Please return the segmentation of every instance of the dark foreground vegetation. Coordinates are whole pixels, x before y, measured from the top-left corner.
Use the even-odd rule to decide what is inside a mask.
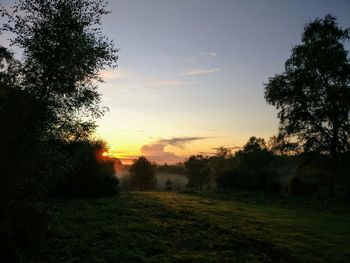
[[[51,198],[112,196],[118,194],[118,181],[114,174],[113,163],[102,158],[102,154],[106,149],[106,143],[91,137],[96,127],[95,119],[103,115],[105,109],[100,106],[100,95],[97,89],[99,71],[109,66],[114,67],[118,58],[117,51],[112,42],[101,33],[101,16],[107,13],[104,1],[72,0],[67,1],[55,0],[20,0],[14,2],[12,7],[7,10],[0,6],[0,14],[8,20],[0,29],[0,34],[6,32],[11,35],[10,43],[22,51],[21,61],[7,48],[0,46],[0,262],[30,262],[30,256],[45,240],[50,214],[44,203]]]
[[[224,194],[197,195],[171,192],[124,192],[117,198],[53,201],[49,203],[52,217],[49,223],[50,232],[46,243],[34,258],[38,262],[345,262],[349,262],[350,258],[350,205],[342,201],[330,202],[300,198],[276,198],[272,196],[245,194],[228,195]]]

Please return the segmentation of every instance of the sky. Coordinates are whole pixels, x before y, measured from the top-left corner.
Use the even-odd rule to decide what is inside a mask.
[[[111,70],[106,70],[100,73],[105,82],[99,85],[102,96],[102,104],[110,109],[97,123],[98,127],[95,136],[104,139],[110,146],[109,154],[119,158],[125,163],[143,154],[153,161],[173,163],[182,161],[191,154],[213,154],[218,146],[236,149],[244,144],[251,135],[267,139],[277,133],[278,125],[277,111],[264,101],[264,85],[270,77],[283,71],[285,62],[291,54],[291,48],[300,43],[304,25],[318,17],[322,17],[329,13],[337,17],[339,24],[345,28],[350,26],[350,0],[264,0],[115,0],[109,2],[108,9],[113,12],[103,19],[103,31],[109,38],[114,40],[119,50],[118,68]],[[6,5],[11,1],[0,1]],[[6,39],[2,39],[1,43],[6,43]]]

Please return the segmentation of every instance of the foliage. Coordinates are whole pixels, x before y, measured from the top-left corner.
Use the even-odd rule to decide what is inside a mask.
[[[93,197],[112,196],[118,194],[119,190],[118,186],[119,182],[115,175],[114,167],[114,163],[101,155],[105,151],[106,147],[105,143],[101,141],[93,141],[79,141],[64,143],[60,142],[64,155],[72,165],[67,172],[53,179],[51,183],[51,188],[50,197],[72,197],[76,198],[89,197]]]
[[[154,165],[146,158],[142,156],[140,157],[134,161],[130,168],[130,185],[132,189],[144,191],[142,190],[150,190],[155,189],[155,188],[157,184],[157,178],[156,180]]]
[[[11,43],[23,49],[24,58],[22,87],[45,104],[50,116],[47,129],[48,135],[63,140],[79,138],[88,136],[94,128],[94,122],[88,117],[99,117],[103,112],[99,105],[100,98],[95,81],[99,80],[98,72],[106,66],[114,66],[117,60],[116,49],[113,43],[103,36],[100,28],[102,16],[108,13],[105,9],[106,3],[102,0],[95,1],[85,0],[51,0],[47,1],[35,0],[20,0],[15,3],[10,12],[4,9],[0,12],[8,18],[8,22],[4,24],[3,30],[16,34]]]
[[[39,208],[39,204],[53,188],[52,183],[64,178],[64,186],[76,187],[71,194],[82,195],[100,195],[114,193],[117,182],[115,178],[107,175],[112,174],[112,165],[98,161],[92,157],[94,148],[92,142],[82,143],[82,139],[87,140],[94,128],[93,118],[100,117],[104,110],[99,105],[100,97],[95,83],[100,80],[97,72],[107,66],[114,66],[117,59],[117,50],[112,42],[102,35],[100,27],[102,16],[106,14],[104,1],[76,0],[71,1],[65,0],[18,0],[8,11],[1,7],[0,13],[9,20],[0,29],[13,33],[14,37],[11,42],[23,50],[24,61],[17,61],[6,48],[0,47],[0,200],[0,232],[1,236],[0,253],[8,261],[26,261],[25,255],[38,244],[45,233],[45,211]]]
[[[216,181],[219,189],[227,189],[256,190],[264,190],[274,192],[279,192],[280,188],[279,178],[278,174],[274,171],[272,164],[274,157],[272,153],[268,149],[265,142],[262,138],[251,137],[245,145],[244,145],[242,150],[236,152],[234,156],[230,158],[226,167],[229,167],[216,176]],[[223,160],[221,156],[213,158],[220,158]]]
[[[204,185],[206,185],[208,189],[209,189],[211,185],[210,170],[208,163],[209,159],[208,158],[201,155],[193,155],[188,158],[184,164],[184,165],[186,169],[186,174],[188,178],[188,186],[189,188],[193,188],[196,190],[202,190]]]
[[[296,136],[306,151],[315,151],[323,153],[328,153],[335,157],[340,153],[350,149],[350,65],[347,57],[348,53],[344,48],[343,42],[349,40],[349,29],[344,30],[338,26],[335,17],[328,15],[321,19],[317,19],[305,26],[302,38],[302,44],[293,48],[291,57],[286,61],[284,73],[271,77],[265,87],[265,99],[279,110],[280,126],[280,135],[287,136]]]
[[[211,170],[211,175],[217,186],[220,188],[224,187],[225,183],[225,178],[221,178],[222,176],[225,177],[226,172],[232,168],[233,160],[232,161],[233,156],[230,149],[225,148],[221,146],[217,150],[216,154],[209,159],[209,163],[208,164]]]
[[[277,136],[273,135],[275,136],[270,137],[268,143],[268,147],[271,152],[275,155],[281,156],[286,155],[295,155],[300,153],[301,151],[300,146],[297,142],[293,142],[284,136],[279,135]]]
[[[156,166],[157,172],[167,174],[185,174],[185,168],[183,164],[182,163],[170,164],[164,163],[166,164],[162,164],[164,165],[159,164]]]

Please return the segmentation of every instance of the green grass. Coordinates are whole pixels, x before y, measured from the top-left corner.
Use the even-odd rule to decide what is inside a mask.
[[[48,262],[350,262],[350,211],[346,209],[334,211],[326,211],[301,205],[287,205],[283,202],[255,201],[213,195],[201,196],[169,192],[129,192],[115,198],[54,201],[50,203],[52,218],[50,222],[50,235],[35,261]]]

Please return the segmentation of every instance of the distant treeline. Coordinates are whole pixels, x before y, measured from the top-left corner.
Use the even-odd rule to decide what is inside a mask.
[[[122,189],[127,190],[182,190],[191,189],[195,190],[236,191],[262,191],[274,194],[286,194],[298,196],[317,195],[326,196],[329,192],[329,178],[332,160],[331,156],[314,152],[299,152],[296,148],[287,150],[285,145],[276,141],[276,137],[272,136],[267,144],[263,138],[251,137],[240,151],[233,152],[229,149],[220,146],[214,156],[195,155],[191,156],[183,163],[159,165],[151,162],[145,157],[138,158],[132,165],[128,167],[120,180]],[[350,196],[350,179],[349,175],[350,165],[350,152],[341,154],[336,178],[334,180],[335,195]]]
[[[244,145],[243,149],[233,153],[228,149],[222,147],[218,148],[216,155],[209,157],[201,155],[195,155],[190,157],[185,163],[186,173],[188,177],[188,187],[198,190],[209,189],[215,189],[225,191],[243,190],[246,191],[265,191],[276,194],[282,192],[294,195],[302,195],[315,194],[326,195],[328,194],[330,166],[332,160],[330,156],[313,152],[304,153],[284,154],[272,144],[268,145],[262,138],[251,137],[248,142]],[[350,180],[349,176],[350,162],[350,153],[343,153],[341,157],[335,182],[336,195],[350,196]]]

